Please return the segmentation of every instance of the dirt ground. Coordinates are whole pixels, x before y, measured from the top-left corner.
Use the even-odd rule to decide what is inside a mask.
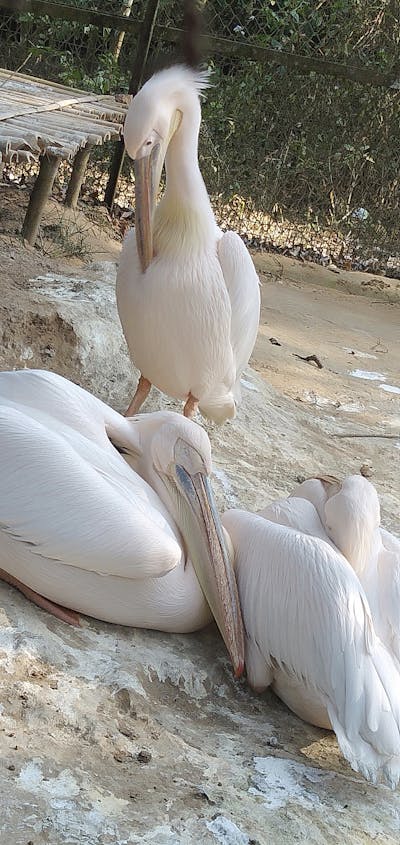
[[[198,635],[182,637],[119,628],[88,619],[81,630],[72,630],[32,606],[7,585],[0,585],[0,841],[12,845],[120,845],[151,842],[155,845],[274,845],[305,841],[319,845],[365,845],[372,842],[395,845],[400,835],[400,796],[383,786],[373,787],[354,774],[341,757],[335,738],[296,719],[271,693],[258,698],[232,678],[226,656],[213,627]],[[221,429],[208,425],[215,461],[215,486],[220,507],[240,505],[253,509],[290,490],[297,480],[318,471],[340,474],[362,470],[370,475],[381,497],[384,523],[399,535],[400,472],[400,287],[394,280],[325,268],[274,255],[258,254],[253,257],[260,275],[263,303],[260,330],[251,366],[243,378],[243,405],[236,420]],[[1,195],[0,242],[2,286],[0,367],[40,366],[58,370],[87,385],[93,378],[71,351],[76,340],[66,318],[54,317],[53,293],[65,308],[80,307],[82,324],[90,304],[84,290],[113,290],[114,265],[120,248],[105,212],[93,213],[91,222],[81,213],[65,215],[57,202],[48,204],[40,249],[26,248],[17,237],[27,199],[25,191],[7,187]],[[113,404],[120,409],[129,397],[123,370]],[[155,393],[146,409],[174,404]],[[105,398],[107,386],[93,381],[93,388]]]
[[[364,464],[371,471],[369,476],[381,492],[385,491],[391,499],[393,510],[387,516],[394,530],[399,531],[400,470],[400,284],[383,278],[361,273],[341,271],[337,274],[313,264],[302,265],[298,262],[281,256],[262,255],[254,257],[262,283],[262,311],[260,329],[252,361],[254,368],[282,394],[310,408],[310,414],[324,419],[333,437],[340,440],[343,453],[357,473]],[[338,465],[337,442],[331,445],[327,439],[325,469],[340,474],[343,467]],[[322,367],[299,359],[316,355]],[[280,347],[270,342],[271,337],[280,342]]]

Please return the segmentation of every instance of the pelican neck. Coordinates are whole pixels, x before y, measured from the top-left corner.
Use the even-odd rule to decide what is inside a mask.
[[[205,184],[198,163],[198,144],[199,124],[189,125],[190,115],[185,113],[181,125],[171,140],[167,150],[165,161],[166,179],[165,197],[169,200],[175,201],[183,206],[194,205],[197,209],[199,205],[208,207],[212,216],[213,214]]]

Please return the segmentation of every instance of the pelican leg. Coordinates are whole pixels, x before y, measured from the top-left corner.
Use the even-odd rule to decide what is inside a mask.
[[[19,590],[24,596],[42,609],[47,611],[62,621],[75,626],[80,626],[80,618],[77,613],[49,600],[37,593],[21,582],[13,576],[1,569],[0,570],[0,579]]]
[[[151,387],[151,382],[142,375],[140,376],[137,388],[133,398],[125,414],[126,417],[135,416],[133,415],[137,414],[141,406],[147,397],[150,391]]]
[[[184,407],[184,416],[189,418],[189,420],[193,418],[198,408],[199,401],[190,393]]]

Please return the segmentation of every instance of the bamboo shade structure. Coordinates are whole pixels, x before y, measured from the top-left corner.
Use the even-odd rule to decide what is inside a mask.
[[[0,69],[0,161],[18,161],[37,159],[45,154],[67,159],[73,159],[77,152],[88,145],[98,145],[107,140],[116,139],[120,136],[128,105],[111,96],[93,94],[22,74]]]

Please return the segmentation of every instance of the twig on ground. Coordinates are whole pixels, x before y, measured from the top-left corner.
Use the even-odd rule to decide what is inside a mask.
[[[347,433],[349,434],[341,433],[333,433],[332,436],[338,438],[373,438],[396,439],[400,439],[400,433],[396,434],[389,434],[367,433]]]
[[[315,363],[319,369],[323,369],[323,366],[318,357],[314,354],[306,356],[302,356],[298,354],[294,353],[292,353],[293,355],[299,359],[308,363]]]

